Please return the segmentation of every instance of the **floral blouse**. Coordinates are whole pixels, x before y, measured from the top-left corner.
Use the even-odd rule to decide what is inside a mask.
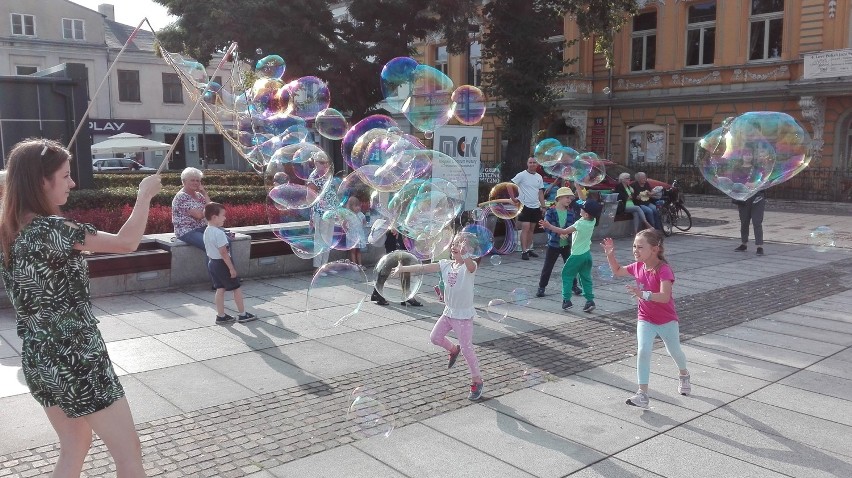
[[[194,230],[207,225],[205,218],[197,219],[193,218],[189,213],[190,209],[205,208],[206,202],[198,197],[194,197],[186,192],[182,190],[177,193],[172,202],[172,219],[175,236],[180,237]]]

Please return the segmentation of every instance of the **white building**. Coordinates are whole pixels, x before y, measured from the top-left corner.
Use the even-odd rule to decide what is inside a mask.
[[[89,96],[93,96],[136,26],[114,22],[114,7],[105,3],[95,11],[66,0],[3,0],[0,4],[0,75],[26,75],[64,63],[81,63],[89,70]],[[154,51],[155,38],[152,32],[140,29],[118,61],[97,98],[89,116],[93,144],[121,132],[135,133],[154,140],[171,143],[195,105],[180,84],[177,74]],[[247,165],[209,121],[204,121],[199,107],[185,129],[183,137],[175,151],[169,169],[179,170],[186,166],[199,166],[206,145],[209,168],[247,170]],[[165,154],[149,152],[137,155],[136,160],[157,168]],[[231,65],[227,63],[215,76],[229,77]],[[212,75],[216,68],[208,68],[208,75]],[[206,124],[202,135],[202,122]]]

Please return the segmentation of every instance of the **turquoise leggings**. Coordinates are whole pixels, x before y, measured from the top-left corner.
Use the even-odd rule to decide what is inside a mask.
[[[674,360],[680,369],[686,369],[686,358],[681,348],[679,338],[679,321],[672,321],[662,325],[656,325],[646,321],[640,320],[637,323],[637,341],[638,345],[637,360],[637,377],[639,385],[645,385],[649,384],[650,367],[653,345],[655,337],[659,335],[663,341],[667,351]]]

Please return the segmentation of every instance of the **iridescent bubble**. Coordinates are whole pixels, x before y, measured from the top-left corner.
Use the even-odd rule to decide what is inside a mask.
[[[827,226],[820,226],[816,228],[809,234],[808,241],[812,249],[818,252],[826,252],[835,247],[836,245],[836,235],[833,229]]]
[[[498,266],[502,264],[502,259],[500,255],[498,254],[492,254],[489,258],[490,263],[494,266]]]
[[[185,58],[179,55],[175,55],[180,72],[182,73],[196,82],[207,82],[207,75],[206,68],[200,63],[191,58]]]
[[[520,213],[521,209],[521,204],[519,198],[519,190],[516,184],[509,182],[505,182],[494,185],[489,193],[487,205],[492,213],[496,216],[502,219],[512,219]]]
[[[504,299],[491,299],[486,308],[486,317],[490,320],[501,323],[507,318],[509,311],[509,305]]]
[[[526,369],[522,373],[521,380],[525,387],[535,389],[543,392],[548,383],[556,381],[556,378],[550,373],[537,368],[531,367]]]
[[[330,92],[327,84],[320,79],[314,76],[308,76],[297,79],[290,85],[290,103],[287,112],[292,115],[298,116],[307,120],[314,119],[320,111],[322,111],[329,107],[330,101]]]
[[[596,153],[592,152],[586,152],[578,156],[579,160],[589,163],[590,167],[587,173],[580,177],[576,178],[575,182],[585,187],[590,187],[601,183],[606,177],[605,165],[604,161],[600,160]]]
[[[422,274],[408,272],[400,273],[395,277],[391,277],[391,271],[398,266],[418,265],[422,263],[414,255],[407,251],[396,250],[389,253],[382,257],[376,265],[374,270],[375,288],[386,300],[397,303],[407,301],[415,296],[422,284],[423,278]]]
[[[286,109],[287,105],[281,103],[277,93],[285,84],[280,80],[272,78],[259,78],[254,82],[249,94],[251,100],[250,107],[252,112],[256,114],[273,114],[282,112]]]
[[[380,76],[382,93],[388,105],[393,110],[398,112],[411,94],[413,90],[414,72],[418,65],[417,61],[408,57],[398,57],[389,61],[383,68]]]
[[[528,306],[530,302],[529,294],[526,288],[516,288],[511,291],[511,295],[512,303],[517,306]]]
[[[490,230],[483,226],[478,224],[469,224],[462,228],[458,235],[462,240],[468,254],[475,259],[486,255],[493,249],[493,234]]]
[[[283,77],[286,66],[284,59],[278,55],[269,55],[257,61],[255,68],[256,73],[261,77],[280,79]]]
[[[471,219],[475,222],[484,222],[487,216],[487,210],[481,207],[475,207],[470,213]]]
[[[612,270],[608,264],[602,264],[597,266],[594,270],[596,278],[597,279],[604,282],[609,282],[614,280],[614,274]]]
[[[479,123],[486,113],[486,107],[485,96],[479,88],[469,85],[464,85],[456,88],[451,97],[452,104],[451,107],[452,113],[456,120],[465,125],[473,125]]]
[[[454,234],[450,228],[445,228],[436,235],[419,239],[413,239],[407,236],[403,238],[403,242],[407,250],[417,257],[420,260],[430,260],[444,254],[449,248]]]
[[[712,185],[735,200],[746,200],[759,191],[788,180],[807,166],[812,156],[810,136],[790,115],[776,112],[750,112],[725,121],[721,127],[710,132],[697,143],[696,159],[703,175]]]
[[[339,140],[344,137],[348,129],[348,124],[343,114],[333,108],[327,108],[317,113],[314,125],[320,135],[331,140]]]
[[[317,269],[313,277],[307,292],[306,314],[315,320],[316,325],[322,328],[337,327],[358,313],[367,296],[371,293],[372,287],[362,267],[347,260],[326,263]]]
[[[371,115],[359,121],[348,130],[342,141],[341,148],[341,153],[344,160],[354,171],[363,164],[353,165],[352,163],[351,154],[355,144],[366,132],[376,128],[387,129],[398,126],[397,122],[388,116],[382,115]]]
[[[452,104],[451,97],[454,87],[452,80],[442,72],[434,67],[423,65],[418,65],[412,74],[413,78],[411,94],[399,108],[414,128],[424,132],[433,131],[438,127],[445,125],[452,116],[450,112]]]
[[[257,48],[255,52],[256,52],[257,55],[261,55],[263,54],[263,50],[261,48]]]
[[[592,165],[587,161],[582,159],[579,154],[572,148],[565,146],[553,148],[547,153],[551,159],[542,164],[543,170],[549,175],[571,181],[576,181],[591,174]]]
[[[358,438],[364,438],[380,436],[385,438],[389,437],[395,427],[395,421],[394,414],[379,400],[369,395],[359,393],[353,400],[347,411],[347,421],[352,425],[350,430]]]
[[[326,180],[321,189],[307,182],[313,172],[315,178],[319,174],[323,174],[326,179],[330,178],[330,169],[326,169],[324,173],[316,172],[316,168],[312,158],[304,163],[296,163],[284,153],[274,155],[266,166],[264,178],[269,191],[268,197],[276,208],[282,210],[307,208],[313,206],[328,187],[330,182]],[[284,147],[278,151],[285,151]]]
[[[549,153],[554,148],[562,146],[560,141],[554,138],[546,138],[535,145],[533,156],[539,164],[543,164],[553,159]]]

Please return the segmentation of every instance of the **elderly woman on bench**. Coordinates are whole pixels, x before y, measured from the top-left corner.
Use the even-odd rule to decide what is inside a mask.
[[[644,223],[645,227],[653,229],[653,226],[646,220],[645,215],[641,208],[633,202],[635,190],[630,184],[631,179],[630,174],[625,172],[618,176],[619,183],[614,190],[618,194],[619,206],[616,214],[629,213],[633,215],[633,233],[634,235],[640,230],[640,225]]]
[[[181,174],[182,189],[177,193],[172,202],[172,220],[176,238],[204,251],[203,235],[207,225],[204,215],[204,208],[210,199],[202,183],[203,174],[201,170],[191,167],[186,167]]]

